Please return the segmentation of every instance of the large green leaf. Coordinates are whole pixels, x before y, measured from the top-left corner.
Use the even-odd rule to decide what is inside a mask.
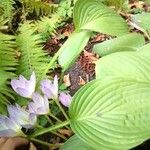
[[[100,0],[79,0],[75,3],[74,10],[74,16],[73,14],[74,22],[75,26],[77,30],[88,30],[105,33],[105,34],[114,35],[116,36],[128,33],[128,28],[126,22],[114,11],[108,7],[103,4],[102,4]]]
[[[150,57],[150,43],[147,44],[138,49],[138,52],[146,57]]]
[[[150,80],[150,61],[149,57],[145,57],[139,53],[137,52],[117,52],[103,57],[99,60],[96,63],[96,78],[100,78],[116,76],[123,77],[127,77],[139,79],[145,79]]]
[[[78,137],[75,135],[73,136],[68,140],[67,141],[60,149],[61,150],[94,150],[94,149],[85,143]]]
[[[143,36],[139,34],[133,33],[129,34],[127,34],[116,38],[114,39],[108,40],[104,42],[96,44],[93,49],[96,53],[102,56],[112,53],[120,51],[126,51],[130,50],[133,51],[142,46],[145,44],[145,41]]]
[[[134,24],[142,31],[144,30],[150,32],[150,13],[143,13],[141,14],[137,14],[132,16],[131,19]]]
[[[61,53],[59,56],[59,64],[62,66],[63,70],[66,70],[76,59],[79,55],[86,45],[91,35],[91,32],[86,31],[83,31],[79,32],[74,32],[65,43],[60,49]]]
[[[95,80],[87,84],[83,87],[74,95],[69,112],[71,120],[71,127],[77,136],[78,136],[91,146],[98,150],[100,149],[105,150],[126,150],[136,146],[140,144],[144,141],[150,138],[150,113],[149,109],[150,103],[149,98],[150,100],[150,82],[144,81],[139,81],[135,79],[119,78],[106,78],[102,80]]]

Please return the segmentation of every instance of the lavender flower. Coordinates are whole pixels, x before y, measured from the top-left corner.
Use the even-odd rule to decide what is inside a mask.
[[[21,75],[19,76],[19,80],[14,79],[12,80],[11,81],[11,85],[15,92],[22,96],[22,97],[31,98],[34,91],[35,91],[36,81],[35,73],[33,72],[30,78],[30,80],[28,80]]]
[[[10,105],[7,107],[9,113],[9,117],[16,122],[16,123],[25,128],[33,128],[31,127],[35,126],[37,119],[36,115],[32,113],[30,113],[25,110],[18,105],[16,103],[16,106]]]
[[[60,92],[59,99],[59,100],[64,106],[69,107],[70,106],[72,97],[71,97],[69,93],[65,92]]]
[[[30,113],[34,113],[38,115],[41,115],[48,114],[50,110],[49,109],[49,104],[47,96],[42,97],[39,93],[34,93],[32,97],[33,101],[34,102],[30,102],[28,106],[29,110]]]
[[[21,130],[21,126],[17,124],[11,119],[5,116],[0,115],[0,137],[9,137],[20,136],[24,135],[22,131]]]
[[[44,94],[50,99],[57,99],[58,97],[58,79],[56,75],[54,78],[54,81],[49,80],[47,79],[42,81],[41,84],[41,89]]]

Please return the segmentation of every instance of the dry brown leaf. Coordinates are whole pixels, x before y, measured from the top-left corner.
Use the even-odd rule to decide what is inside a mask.
[[[83,79],[81,78],[83,77],[79,76],[79,85],[85,85],[86,83],[87,82]]]
[[[57,131],[59,132],[59,133],[65,136],[71,137],[70,136],[72,135],[72,131],[67,129],[61,129]]]
[[[66,76],[65,74],[63,79],[64,83],[67,87],[71,86],[70,77],[68,73]]]

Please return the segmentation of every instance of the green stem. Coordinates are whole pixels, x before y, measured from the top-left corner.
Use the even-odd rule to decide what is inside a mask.
[[[50,114],[50,118],[51,117],[57,121],[59,122],[63,122],[61,120],[52,114]]]
[[[57,105],[67,120],[69,120],[69,117],[68,116],[61,105],[58,100],[54,99],[56,100],[54,100]]]
[[[51,119],[50,120],[49,116],[45,115],[45,116],[50,124],[53,125],[53,123]]]
[[[37,131],[33,134],[32,133],[31,137],[36,137],[40,135],[44,134],[48,132],[50,132],[63,127],[69,124],[71,122],[68,120],[66,121],[65,121],[59,124],[51,126],[51,127],[43,129],[41,129]]]
[[[60,123],[63,122],[61,120],[52,114],[49,114],[50,116],[51,117]],[[67,129],[71,129],[67,126],[66,127]]]
[[[53,65],[60,54],[61,53],[61,49],[59,49],[57,53],[54,55],[49,63],[41,76],[43,78],[47,73],[52,65]],[[41,81],[41,80],[42,79],[38,80]]]
[[[54,145],[47,142],[43,141],[33,138],[27,138],[30,140],[41,144],[49,147],[53,147]]]

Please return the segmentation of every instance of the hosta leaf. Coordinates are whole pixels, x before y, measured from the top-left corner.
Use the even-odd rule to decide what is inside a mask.
[[[96,78],[101,78],[114,76],[127,77],[139,79],[143,79],[150,80],[150,61],[149,57],[143,57],[140,53],[136,52],[117,52],[103,57],[99,60],[96,63]]]
[[[126,22],[114,11],[108,7],[103,4],[102,4],[100,0],[79,0],[75,3],[74,12],[74,16],[73,14],[74,19],[74,23],[77,30],[83,29],[85,30],[89,30],[93,31],[100,32],[111,35],[121,35],[127,33],[128,33],[128,28]]]
[[[106,78],[102,80],[95,80],[87,84],[83,87],[74,95],[69,112],[71,120],[71,127],[77,136],[78,136],[82,139],[87,143],[96,149],[109,150],[126,150],[136,146],[140,144],[146,140],[150,137],[150,113],[149,109],[150,101],[149,102],[150,96],[150,82],[143,81],[139,81],[135,79],[119,78]]]
[[[132,16],[131,19],[134,24],[138,27],[140,27],[138,28],[142,30],[140,31],[146,30],[144,31],[149,31],[150,33],[150,13],[143,13],[141,14],[137,14]]]
[[[61,48],[60,51],[62,51],[60,55],[59,56],[59,64],[62,66],[63,70],[66,70],[76,59],[79,55],[86,45],[91,35],[91,32],[85,31],[80,31],[82,32],[77,32],[73,33]]]
[[[138,52],[146,57],[150,57],[150,43],[147,44],[143,46],[139,49],[138,48]]]
[[[102,56],[112,53],[120,51],[126,51],[130,50],[133,51],[142,46],[145,44],[145,41],[143,36],[139,34],[133,33],[129,34],[127,34],[116,38],[114,39],[108,40],[106,41],[95,45],[93,49],[96,53]]]
[[[60,149],[61,150],[94,150],[92,147],[83,142],[80,138],[75,135],[73,136],[68,140],[67,141]]]

